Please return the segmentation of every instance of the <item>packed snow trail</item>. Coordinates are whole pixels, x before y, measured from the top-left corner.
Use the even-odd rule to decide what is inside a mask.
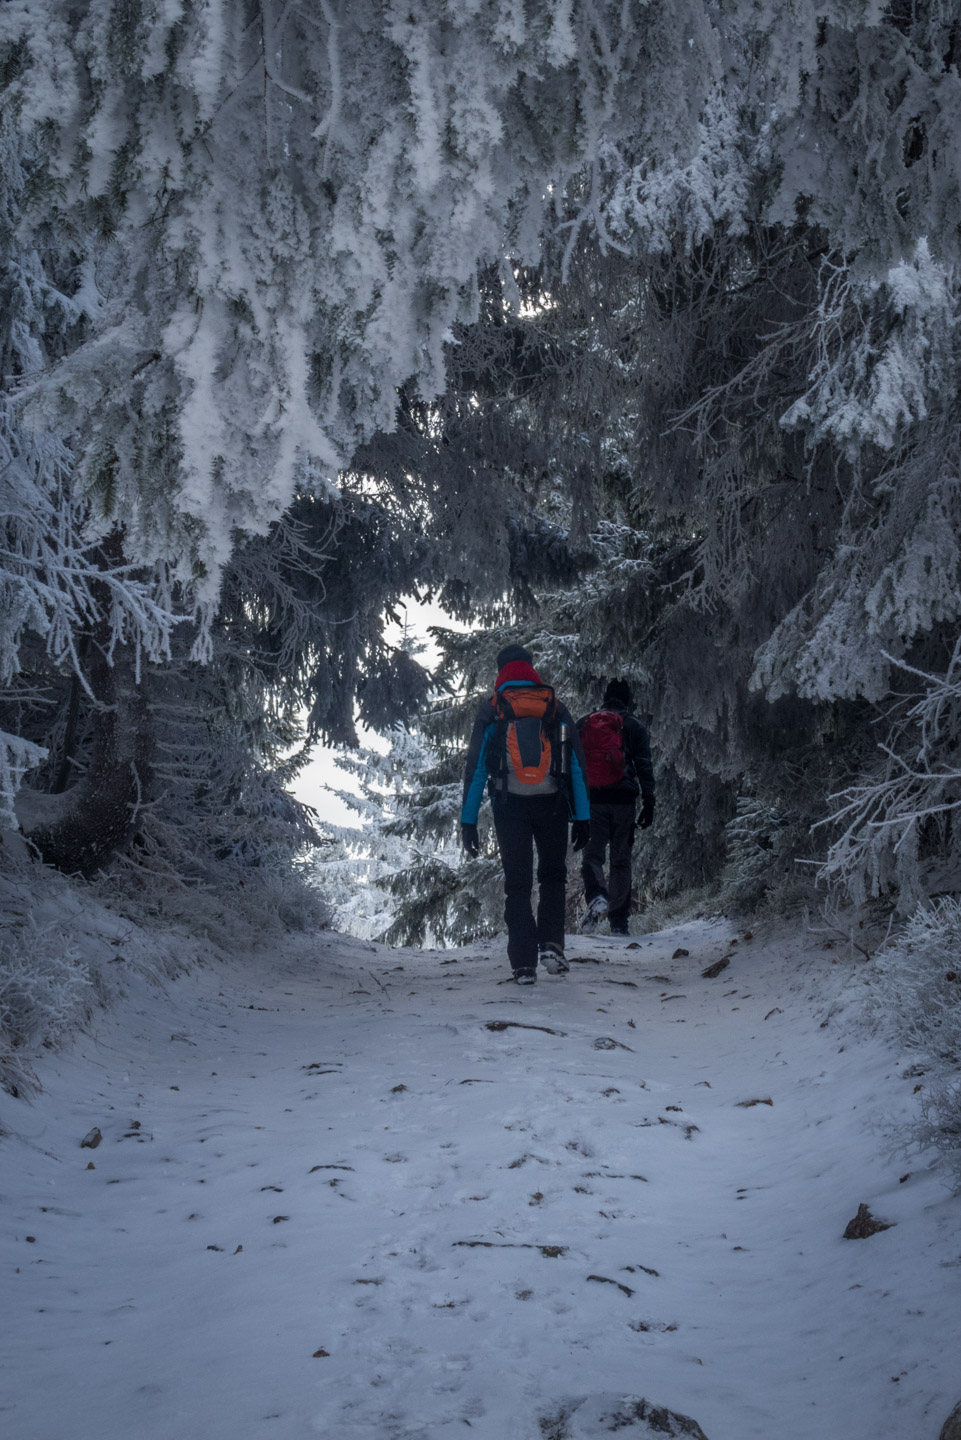
[[[834,967],[802,937],[764,946],[722,924],[701,923],[632,942],[571,938],[572,973],[523,990],[509,984],[500,944],[425,955],[324,935],[276,954],[205,967],[161,991],[140,981],[73,1046],[43,1063],[44,1092],[32,1102],[3,1099],[3,1335],[0,1426],[7,1440],[375,1440],[529,1440],[591,1433],[589,1397],[637,1395],[698,1420],[709,1440],[931,1440],[961,1391],[957,1366],[958,1204],[923,1163],[888,1157],[875,1119],[910,1108],[913,1085],[900,1060],[850,1018],[850,963]],[[860,1201],[895,1226],[864,1241],[840,1238]],[[104,1136],[96,1150],[79,1146],[94,1125]],[[712,979],[700,972],[726,955],[729,963]]]

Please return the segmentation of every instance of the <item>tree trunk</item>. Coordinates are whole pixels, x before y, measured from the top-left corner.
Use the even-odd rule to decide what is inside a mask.
[[[152,722],[143,686],[137,683],[136,656],[133,645],[116,644],[111,655],[107,592],[104,586],[100,617],[82,648],[91,656],[86,676],[96,701],[91,717],[93,745],[89,767],[75,785],[62,792],[62,813],[26,835],[43,860],[66,873],[91,877],[131,841],[141,811],[148,800],[152,776]],[[116,531],[99,550],[103,568],[122,562],[122,536]]]

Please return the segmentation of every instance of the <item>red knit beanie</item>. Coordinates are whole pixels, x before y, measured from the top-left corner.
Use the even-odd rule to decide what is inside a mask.
[[[530,663],[520,660],[511,660],[500,669],[495,682],[495,690],[499,690],[505,684],[518,681],[540,686],[542,682],[536,671]]]

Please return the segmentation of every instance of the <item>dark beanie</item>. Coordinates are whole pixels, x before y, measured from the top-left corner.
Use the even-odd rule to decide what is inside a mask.
[[[496,668],[499,673],[510,662],[521,662],[533,666],[533,660],[531,655],[526,649],[519,645],[509,645],[501,650],[496,657]]]
[[[628,681],[621,679],[612,679],[607,685],[604,697],[604,704],[616,704],[629,710],[633,702],[633,697]]]

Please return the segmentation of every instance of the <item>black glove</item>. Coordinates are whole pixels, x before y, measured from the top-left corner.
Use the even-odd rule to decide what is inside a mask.
[[[462,846],[469,856],[476,858],[479,854],[480,847],[478,829],[477,824],[462,824],[461,829]]]
[[[575,819],[571,826],[571,840],[574,851],[580,851],[587,845],[590,838],[590,819]]]
[[[655,803],[653,798],[647,799],[643,800],[641,815],[639,824],[641,829],[647,829],[652,825],[654,817]]]

